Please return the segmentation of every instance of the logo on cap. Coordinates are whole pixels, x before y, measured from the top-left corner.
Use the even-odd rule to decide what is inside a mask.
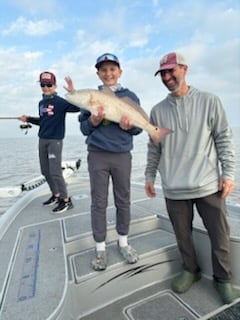
[[[169,55],[165,55],[161,60],[160,62],[160,66],[168,62],[168,59]]]
[[[47,80],[51,80],[51,74],[47,73],[43,73],[41,77],[42,80],[47,79]]]

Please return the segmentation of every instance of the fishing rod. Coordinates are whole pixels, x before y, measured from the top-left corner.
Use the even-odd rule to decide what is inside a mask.
[[[24,123],[26,124],[21,124],[20,127],[20,129],[25,130],[25,136],[28,132],[28,129],[32,128],[32,125],[29,123]],[[17,117],[0,117],[0,120],[17,120],[15,119],[19,120],[19,118]]]
[[[18,119],[18,117],[0,117],[0,120],[5,120]]]

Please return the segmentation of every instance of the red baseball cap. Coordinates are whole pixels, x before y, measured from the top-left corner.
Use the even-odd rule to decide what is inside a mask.
[[[55,84],[56,82],[56,78],[54,74],[50,72],[46,71],[41,73],[39,78],[39,82],[44,83],[48,83]]]
[[[175,68],[177,64],[178,65],[187,65],[185,58],[179,53],[173,52],[172,52],[163,56],[160,61],[160,66],[158,70],[156,71],[155,76],[162,70],[171,69]]]

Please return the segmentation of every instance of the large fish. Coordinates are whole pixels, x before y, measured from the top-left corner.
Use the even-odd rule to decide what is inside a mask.
[[[117,97],[110,89],[99,90],[95,89],[84,89],[80,90],[75,90],[71,93],[67,93],[65,96],[67,101],[83,109],[87,110],[93,114],[97,115],[99,106],[103,107],[106,119],[114,122],[119,123],[123,116],[127,116],[133,126],[138,127],[148,132],[148,133],[155,144],[158,144],[160,140],[168,134],[172,133],[172,130],[165,128],[160,128],[151,124],[145,111],[139,106],[134,103],[131,99],[126,97],[122,98]]]

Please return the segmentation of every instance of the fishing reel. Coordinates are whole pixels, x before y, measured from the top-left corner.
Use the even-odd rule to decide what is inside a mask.
[[[25,136],[28,132],[28,129],[32,128],[32,125],[29,123],[25,123],[27,124],[22,124],[20,125],[20,129],[25,130]]]

